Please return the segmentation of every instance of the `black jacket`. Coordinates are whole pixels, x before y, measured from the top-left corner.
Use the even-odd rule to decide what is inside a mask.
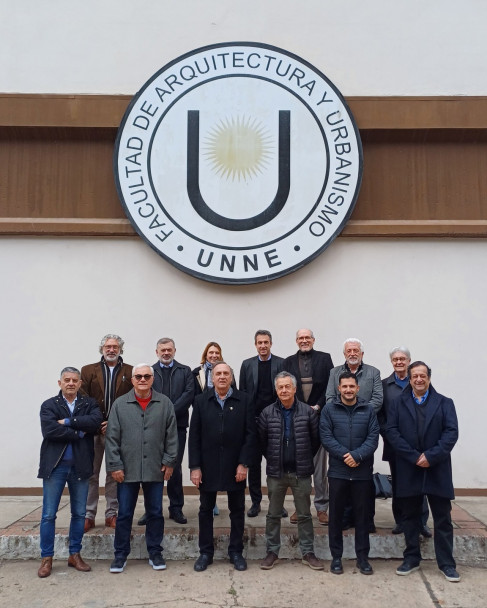
[[[320,421],[320,434],[321,442],[329,453],[329,462],[328,477],[351,480],[366,480],[372,478],[373,471],[374,453],[378,446],[379,426],[373,406],[359,398],[354,406],[348,406],[343,404],[339,397],[333,403],[329,403],[322,409]],[[346,453],[350,453],[359,466],[353,468],[344,463],[343,457]]]
[[[307,403],[310,405],[318,405],[322,408],[326,400],[326,390],[328,383],[330,372],[334,366],[330,354],[325,352],[319,351],[312,349],[312,367],[313,387]],[[297,389],[296,396],[298,400],[304,401],[299,366],[298,353],[288,357],[284,361],[284,369],[294,375],[297,381]]]
[[[217,400],[214,390],[207,390],[195,398],[190,425],[188,446],[190,470],[201,469],[202,474],[201,491],[230,491],[245,487],[245,481],[237,483],[235,479],[236,471],[239,464],[247,466],[252,465],[256,454],[256,440],[255,419],[248,395],[235,389],[232,395],[226,399],[223,411]]]
[[[254,357],[244,360],[241,366],[239,378],[239,390],[246,392],[250,397],[253,404],[255,405],[257,399],[259,360],[258,356],[254,356]],[[275,390],[274,379],[277,374],[283,370],[284,359],[276,355],[272,354],[271,357],[271,378],[273,395],[273,399],[277,398]],[[257,418],[262,410],[254,412]]]
[[[314,470],[313,458],[320,446],[319,433],[319,418],[317,413],[308,405],[296,399],[293,421],[295,444],[296,477],[307,477],[313,474]],[[257,420],[258,435],[262,453],[267,460],[266,472],[269,477],[281,478],[283,474],[282,464],[283,452],[284,422],[280,402],[277,401],[264,409]]]
[[[181,364],[174,359],[170,374],[169,398],[173,404],[178,428],[187,428],[189,423],[189,407],[191,406],[194,396],[194,379],[191,370],[188,366]],[[154,377],[153,390],[163,394],[163,378],[161,368],[158,361],[153,365],[154,373]]]
[[[71,442],[76,473],[80,479],[87,479],[93,474],[94,445],[93,437],[102,423],[102,413],[96,399],[78,394],[73,416],[65,404],[61,390],[58,395],[47,400],[42,404],[40,412],[41,429],[43,437],[40,454],[39,478],[48,479],[54,469],[60,462],[69,443]],[[70,426],[59,424],[58,420],[70,418]],[[80,438],[79,431],[83,431],[84,436]]]

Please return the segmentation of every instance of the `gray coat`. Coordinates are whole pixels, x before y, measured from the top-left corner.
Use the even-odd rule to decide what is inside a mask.
[[[164,476],[161,470],[162,464],[173,468],[176,463],[178,448],[177,424],[173,406],[170,399],[152,390],[152,398],[144,412],[136,400],[134,388],[128,393],[120,397],[113,403],[107,427],[105,451],[107,473],[123,469],[126,482],[163,482]]]
[[[365,401],[370,403],[373,407],[376,414],[381,409],[383,401],[383,389],[379,369],[367,364],[363,364],[356,376],[360,388],[358,396]],[[344,364],[331,369],[330,375],[326,392],[326,403],[332,403],[339,397],[338,388],[338,383],[339,377],[343,372],[348,371]]]

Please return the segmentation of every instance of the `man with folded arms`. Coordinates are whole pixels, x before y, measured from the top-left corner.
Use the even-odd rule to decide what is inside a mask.
[[[68,566],[84,572],[90,571],[91,567],[83,561],[80,554],[84,529],[89,479],[93,472],[94,449],[93,438],[102,421],[102,414],[96,401],[79,393],[81,382],[79,370],[73,367],[66,367],[61,371],[59,383],[60,393],[46,401],[41,406],[40,417],[43,439],[40,456],[40,463],[38,477],[43,479],[43,497],[42,516],[40,526],[40,543],[42,562],[37,574],[41,578],[46,578],[51,574],[54,551],[55,521],[61,498],[66,482],[69,490],[71,507],[71,519],[69,533],[69,553]]]
[[[128,393],[115,401],[108,422],[106,437],[106,467],[117,483],[119,510],[115,531],[114,548],[115,557],[110,567],[110,572],[118,573],[123,571],[130,551],[130,540],[133,518],[140,487],[142,487],[147,518],[145,536],[150,565],[156,570],[164,570],[166,566],[162,553],[162,543],[164,532],[164,519],[162,511],[163,488],[164,482],[170,479],[177,460],[178,447],[177,423],[172,403],[167,397],[152,390],[154,371],[148,364],[142,363],[135,366],[132,371],[132,383],[134,388]]]
[[[277,401],[264,409],[258,419],[258,434],[262,452],[267,461],[267,480],[269,504],[266,520],[266,540],[267,556],[260,565],[261,569],[270,570],[278,560],[280,545],[281,516],[287,489],[291,488],[296,508],[299,544],[302,555],[302,563],[315,570],[323,570],[323,564],[314,554],[314,534],[312,518],[310,510],[311,500],[311,476],[314,470],[313,458],[319,447],[319,417],[315,410],[308,405],[296,399],[297,379],[288,372],[283,371],[276,375],[275,382]]]

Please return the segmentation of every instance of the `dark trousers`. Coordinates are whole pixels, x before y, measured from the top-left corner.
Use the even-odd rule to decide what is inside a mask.
[[[115,558],[126,559],[130,552],[130,541],[133,518],[140,487],[143,489],[145,512],[147,516],[146,529],[145,533],[147,549],[150,557],[161,554],[163,549],[161,545],[164,533],[164,518],[162,512],[163,482],[125,482],[117,484],[117,493],[119,504],[119,508],[115,531],[114,548]]]
[[[260,453],[254,456],[255,460],[254,464],[249,466],[248,475],[248,481],[249,493],[251,498],[252,504],[260,504],[262,500],[262,491],[261,468],[262,455]]]
[[[398,500],[396,497],[396,481],[397,477],[396,472],[396,464],[394,459],[389,462],[391,474],[392,498],[392,511],[394,519],[396,524],[402,525],[402,516],[400,508],[398,504]],[[424,496],[422,508],[422,526],[426,525],[429,517],[429,513],[428,502],[426,496]]]
[[[329,547],[333,558],[341,558],[343,553],[343,541],[342,524],[344,514],[347,504],[352,504],[355,518],[355,550],[357,559],[368,559],[370,547],[369,535],[371,491],[371,485],[370,480],[346,480],[329,477]]]
[[[228,491],[227,494],[231,525],[228,552],[229,555],[237,553],[241,554],[243,550],[243,539],[245,519],[245,486],[234,491]],[[213,525],[214,521],[213,510],[216,503],[217,492],[209,492],[200,490],[199,527],[199,545],[200,553],[213,556],[214,552]]]
[[[429,494],[427,495],[434,522],[434,544],[437,563],[440,569],[449,566],[457,566],[453,557],[453,527],[451,519],[451,500],[445,498]],[[420,542],[419,538],[422,521],[423,494],[417,496],[397,498],[402,515],[402,526],[405,534],[406,548],[403,554],[405,560],[417,566],[421,560]]]
[[[184,502],[182,470],[182,462],[185,450],[187,430],[182,427],[177,427],[179,447],[178,448],[177,461],[172,474],[171,478],[167,483],[167,493],[169,500],[169,511],[171,512],[183,510]]]

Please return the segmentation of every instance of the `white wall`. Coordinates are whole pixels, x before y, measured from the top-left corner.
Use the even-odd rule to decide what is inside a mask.
[[[460,420],[461,438],[453,456],[456,487],[487,487],[485,468],[477,464],[487,422],[485,392],[472,372],[485,367],[486,241],[338,239],[323,255],[298,273],[265,285],[241,287],[218,286],[198,281],[172,268],[139,240],[4,238],[0,238],[1,330],[0,364],[4,375],[0,420],[0,486],[35,486],[40,435],[38,413],[41,401],[57,392],[56,380],[61,367],[70,364],[79,366],[97,359],[97,343],[106,332],[120,333],[126,340],[126,361],[154,360],[154,341],[163,334],[175,336],[180,361],[195,366],[208,339],[221,341],[226,358],[237,368],[244,357],[253,355],[252,335],[258,326],[273,330],[275,352],[284,356],[295,351],[294,330],[309,325],[317,335],[316,348],[330,351],[336,363],[341,361],[341,342],[351,334],[365,340],[367,361],[389,374],[388,349],[399,342],[409,344],[414,358],[424,358],[433,368],[433,381],[438,390],[455,398]],[[133,94],[155,72],[168,61],[199,46],[225,41],[248,40],[273,44],[300,55],[323,71],[345,95],[487,95],[485,24],[487,20],[487,4],[482,0],[335,1],[325,0],[249,0],[240,3],[211,0],[45,0],[0,0],[0,92]]]
[[[485,95],[487,91],[485,52],[486,42],[487,3],[483,0],[366,0],[248,0],[241,2],[218,0],[40,0],[0,0],[0,86],[3,92],[44,93],[107,93],[134,94],[147,79],[167,62],[188,51],[211,43],[244,40],[273,44],[300,55],[320,69],[347,95]]]
[[[238,372],[241,360],[254,354],[253,335],[256,328],[269,328],[274,334],[274,352],[284,357],[295,352],[294,332],[301,326],[310,326],[316,334],[316,348],[330,352],[336,364],[341,362],[342,340],[353,335],[365,341],[365,361],[378,367],[385,376],[391,372],[387,349],[402,342],[410,346],[413,358],[423,359],[433,367],[433,383],[438,391],[452,397],[457,405],[461,438],[453,453],[455,487],[487,487],[486,468],[478,465],[479,446],[483,445],[487,415],[485,393],[472,371],[486,363],[482,345],[487,343],[485,316],[485,264],[487,245],[484,241],[337,239],[323,255],[299,272],[265,285],[234,287],[211,285],[193,278],[173,268],[139,240],[0,238],[0,280],[4,295],[0,303],[2,322],[1,368],[4,375],[0,437],[3,457],[0,461],[0,486],[30,487],[37,484],[38,449],[41,441],[38,413],[41,402],[56,393],[59,370],[66,365],[80,366],[98,359],[98,341],[107,332],[119,333],[126,341],[125,359],[130,363],[155,362],[155,343],[160,336],[169,335],[176,339],[178,359],[194,368],[206,343],[212,338],[221,343],[225,357]]]

